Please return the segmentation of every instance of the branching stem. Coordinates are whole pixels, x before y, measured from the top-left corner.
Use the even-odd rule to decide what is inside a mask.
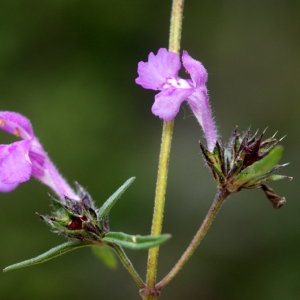
[[[111,246],[116,252],[118,256],[122,262],[124,266],[128,271],[139,286],[141,288],[143,288],[145,285],[143,281],[140,277],[136,270],[134,268],[131,262],[125,253],[121,246],[120,246],[116,244],[112,244]]]
[[[175,277],[182,267],[188,260],[194,252],[208,230],[213,220],[217,213],[220,209],[225,200],[230,194],[225,190],[218,192],[212,205],[203,222],[201,226],[188,247],[176,264],[166,277],[160,282],[156,286],[156,290],[160,290],[167,284]]]

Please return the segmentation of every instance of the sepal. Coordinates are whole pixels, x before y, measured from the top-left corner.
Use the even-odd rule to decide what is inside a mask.
[[[265,131],[256,138],[257,132],[251,137],[249,128],[241,138],[237,131],[236,127],[232,134],[228,147],[224,147],[222,143],[218,142],[212,152],[208,151],[200,142],[200,148],[207,165],[210,169],[217,183],[219,190],[225,190],[229,194],[238,192],[244,188],[262,188],[268,198],[273,204],[274,207],[279,208],[285,203],[285,199],[276,195],[273,190],[265,186],[264,183],[283,179],[292,179],[292,177],[280,175],[273,174],[288,164],[278,165],[283,153],[283,148],[277,144],[284,138],[277,140],[274,135],[263,142],[263,138]]]
[[[262,183],[261,187],[267,197],[274,208],[277,209],[281,208],[286,202],[286,201],[285,197],[281,197],[277,195],[274,191],[274,190],[267,186],[263,184]]]
[[[247,167],[242,171],[238,174],[238,175],[234,180],[234,181],[238,186],[242,186],[246,183],[262,175],[267,173],[275,167],[278,163],[282,156],[283,152],[283,147],[279,146],[277,146],[269,153],[261,159],[255,162]]]
[[[217,142],[215,147],[213,153],[209,152],[204,146],[204,145],[200,143],[200,147],[202,151],[203,156],[206,161],[207,164],[210,168],[215,179],[218,183],[220,185],[224,184],[225,180],[225,178],[222,170],[223,160],[221,156],[221,151],[219,143]]]
[[[275,181],[279,180],[286,179],[292,180],[292,177],[284,175],[272,174],[267,174],[256,178],[255,179],[250,181],[243,185],[245,186],[242,187],[248,188],[261,187],[262,184],[269,181]]]
[[[37,213],[44,222],[51,227],[53,231],[66,236],[66,237],[84,241],[96,241],[103,235],[103,231],[98,224],[96,212],[94,206],[91,207],[92,203],[93,202],[87,201],[87,197],[83,196],[80,200],[75,200],[65,197],[65,203],[60,202],[52,197],[50,197],[53,209],[53,216],[45,216]]]

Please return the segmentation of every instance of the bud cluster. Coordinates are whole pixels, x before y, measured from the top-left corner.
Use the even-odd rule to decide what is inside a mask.
[[[218,190],[226,190],[229,194],[238,192],[243,188],[251,189],[252,188],[261,188],[264,192],[275,208],[279,208],[285,203],[285,199],[276,195],[272,189],[265,185],[265,182],[283,179],[292,179],[290,176],[273,174],[287,164],[277,165],[282,155],[283,149],[281,146],[277,146],[282,139],[277,140],[274,135],[266,140],[262,141],[265,131],[256,138],[256,134],[251,137],[249,128],[241,138],[235,129],[232,134],[228,147],[224,147],[221,142],[217,142],[212,153],[210,152],[200,143],[200,147],[204,158],[212,173],[218,185]]]
[[[65,203],[50,196],[53,208],[53,216],[45,216],[38,214],[42,220],[56,232],[64,235],[69,238],[88,241],[98,241],[103,237],[105,233],[109,232],[108,221],[107,214],[102,220],[98,220],[97,215],[97,211],[95,208],[91,197],[85,189],[76,182],[77,189],[77,193],[80,198],[79,200],[75,200],[65,197]]]

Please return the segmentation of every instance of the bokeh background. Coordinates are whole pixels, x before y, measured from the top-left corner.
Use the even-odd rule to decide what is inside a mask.
[[[93,1],[65,0],[39,1],[5,0],[0,2],[0,96],[1,110],[18,111],[31,119],[36,134],[61,172],[72,184],[75,180],[86,186],[99,206],[129,177],[136,176],[136,180],[113,209],[110,216],[110,229],[135,234],[148,234],[150,231],[162,121],[152,115],[150,110],[155,92],[143,89],[134,82],[138,62],[147,60],[148,53],[168,46],[168,38],[171,1]],[[271,185],[279,195],[286,195],[287,203],[281,210],[275,211],[260,190],[247,191],[231,196],[225,204],[199,248],[177,277],[163,290],[161,299],[202,299],[206,300],[245,299],[300,299],[300,226],[299,179],[300,51],[300,1],[186,1],[182,37],[182,49],[186,49],[196,59],[202,61],[209,73],[210,100],[220,135],[227,140],[236,124],[242,132],[250,125],[253,131],[268,128],[268,136],[279,130],[278,137],[288,134],[283,143],[285,150],[283,161],[292,163],[282,172],[295,177],[292,182],[282,181]],[[204,141],[202,130],[185,104],[176,118],[170,165],[163,232],[172,234],[173,238],[161,248],[158,275],[159,280],[169,271],[186,247],[202,221],[214,197],[216,189],[213,179],[204,166],[197,141]],[[0,299],[140,299],[137,286],[121,264],[116,271],[108,270],[86,247],[69,253],[46,263],[0,275]],[[33,179],[8,194],[1,194],[1,212],[0,225],[1,245],[0,268],[36,256],[65,241],[63,237],[52,234],[34,213],[50,214],[48,195],[49,189]],[[145,277],[147,251],[136,252],[126,251],[141,275]],[[16,139],[1,132],[1,143],[8,143]]]

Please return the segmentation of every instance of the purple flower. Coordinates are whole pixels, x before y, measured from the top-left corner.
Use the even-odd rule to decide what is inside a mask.
[[[152,107],[152,113],[166,121],[170,121],[176,116],[179,111],[181,103],[185,100],[187,101],[192,110],[203,129],[207,142],[209,151],[213,151],[217,138],[217,134],[212,117],[208,100],[207,90],[205,85],[207,80],[207,73],[203,65],[199,62],[195,60],[184,50],[182,57],[183,65],[192,78],[190,79],[183,79],[178,76],[178,72],[181,67],[180,58],[178,54],[171,52],[164,48],[160,48],[156,56],[152,53],[149,53],[148,62],[139,62],[138,67],[138,72],[139,76],[136,80],[136,83],[147,89],[161,90],[155,97],[155,101]]]
[[[0,112],[0,129],[1,129],[22,139],[21,141],[18,141],[8,145],[0,145],[0,192],[8,192],[16,188],[18,184],[29,180],[31,176],[33,176],[54,190],[63,202],[65,196],[66,196],[72,199],[79,199],[78,197],[58,172],[34,134],[30,121],[20,114],[13,112]]]

